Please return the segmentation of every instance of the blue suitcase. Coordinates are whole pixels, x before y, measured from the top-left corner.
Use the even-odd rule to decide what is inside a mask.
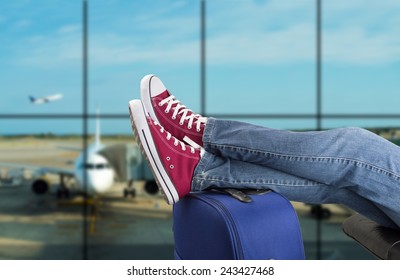
[[[271,191],[265,194],[249,195],[252,201],[248,203],[244,203],[227,194],[210,191],[191,194],[175,204],[173,210],[174,222],[173,226],[175,245],[175,259],[254,259],[258,260],[265,259],[305,259],[303,243],[297,214],[289,201],[280,195]]]

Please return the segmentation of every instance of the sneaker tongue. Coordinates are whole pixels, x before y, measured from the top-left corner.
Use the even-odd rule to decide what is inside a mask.
[[[163,100],[167,98],[172,95],[167,91],[169,90],[166,90],[155,97],[157,97],[157,100]],[[188,110],[187,116],[188,116],[194,113],[193,112],[185,107],[184,108],[180,108],[178,115],[182,115],[183,114],[182,110],[184,109]],[[172,99],[175,100],[179,102],[180,103],[173,104],[171,107],[171,109],[174,109],[178,104],[182,105],[176,98]]]
[[[153,98],[156,98],[157,101],[154,100],[154,102],[158,102],[167,98],[172,95],[167,91],[169,90],[165,90]],[[196,114],[191,110],[185,107],[179,109],[178,116],[180,116],[183,114],[183,110],[187,110],[186,117],[188,117]],[[175,109],[175,108],[178,104],[183,105],[178,101],[180,103],[173,104],[171,107],[171,109]],[[199,118],[201,118],[201,116],[195,116],[194,118],[195,122],[198,121]],[[174,100],[177,100],[175,97]]]
[[[162,98],[160,99],[164,99],[170,96],[170,92],[169,94],[168,90],[166,90],[164,91],[159,94],[153,97],[157,97],[157,99]]]
[[[159,101],[163,100],[171,96],[171,94],[167,91],[169,90],[165,90],[165,91],[161,93],[154,97],[158,98],[156,99]],[[175,108],[177,104],[173,104],[171,108]]]

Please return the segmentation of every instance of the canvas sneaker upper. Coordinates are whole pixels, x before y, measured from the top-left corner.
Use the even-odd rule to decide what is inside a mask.
[[[175,137],[192,145],[198,147],[203,147],[203,143],[202,138],[207,120],[207,118],[195,113],[189,109],[173,96],[166,88],[160,79],[154,75],[146,75],[141,81],[141,96],[144,107],[149,116],[158,122]]]
[[[176,203],[179,199],[187,195],[190,191],[191,184],[194,171],[201,157],[201,151],[179,140],[170,133],[162,126],[145,113],[141,100],[131,100],[129,105],[132,127],[138,143],[150,166],[155,176],[156,182],[163,193],[167,203],[172,204]]]

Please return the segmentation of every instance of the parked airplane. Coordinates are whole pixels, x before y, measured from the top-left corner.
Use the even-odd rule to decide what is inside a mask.
[[[29,96],[31,103],[36,104],[41,104],[51,102],[62,98],[64,96],[60,93],[58,93],[56,94],[47,96],[38,98],[32,97],[34,96]]]
[[[137,145],[119,144],[106,146],[101,143],[100,138],[100,129],[99,118],[96,121],[96,128],[95,141],[84,152],[77,148],[66,148],[70,150],[78,150],[82,152],[75,161],[73,170],[53,167],[47,167],[7,163],[0,163],[0,166],[11,168],[25,169],[33,171],[34,177],[31,186],[33,192],[40,195],[47,193],[50,187],[50,183],[45,174],[56,174],[60,176],[60,187],[57,191],[57,197],[69,197],[69,190],[65,184],[65,178],[74,178],[78,190],[85,192],[89,195],[95,195],[102,194],[109,190],[114,184],[117,179],[131,182],[132,178],[127,174],[127,169],[137,165],[139,169],[143,170],[141,153]],[[159,191],[153,177],[139,178],[138,174],[135,174],[137,180],[144,179],[147,181],[145,185],[145,191],[151,194],[155,194]],[[135,195],[134,191],[130,186],[124,190],[124,196]]]

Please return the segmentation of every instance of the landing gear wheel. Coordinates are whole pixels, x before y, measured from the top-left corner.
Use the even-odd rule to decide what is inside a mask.
[[[129,188],[125,188],[123,192],[124,198],[130,197],[128,196],[135,197],[136,195],[136,190],[134,189]]]
[[[322,205],[314,205],[311,207],[311,211],[310,211],[313,216],[320,219],[326,219],[330,218],[332,214],[330,210],[321,206]]]
[[[64,198],[68,198],[70,197],[70,193],[68,189],[64,188],[61,188],[57,190],[57,198],[60,199]]]

